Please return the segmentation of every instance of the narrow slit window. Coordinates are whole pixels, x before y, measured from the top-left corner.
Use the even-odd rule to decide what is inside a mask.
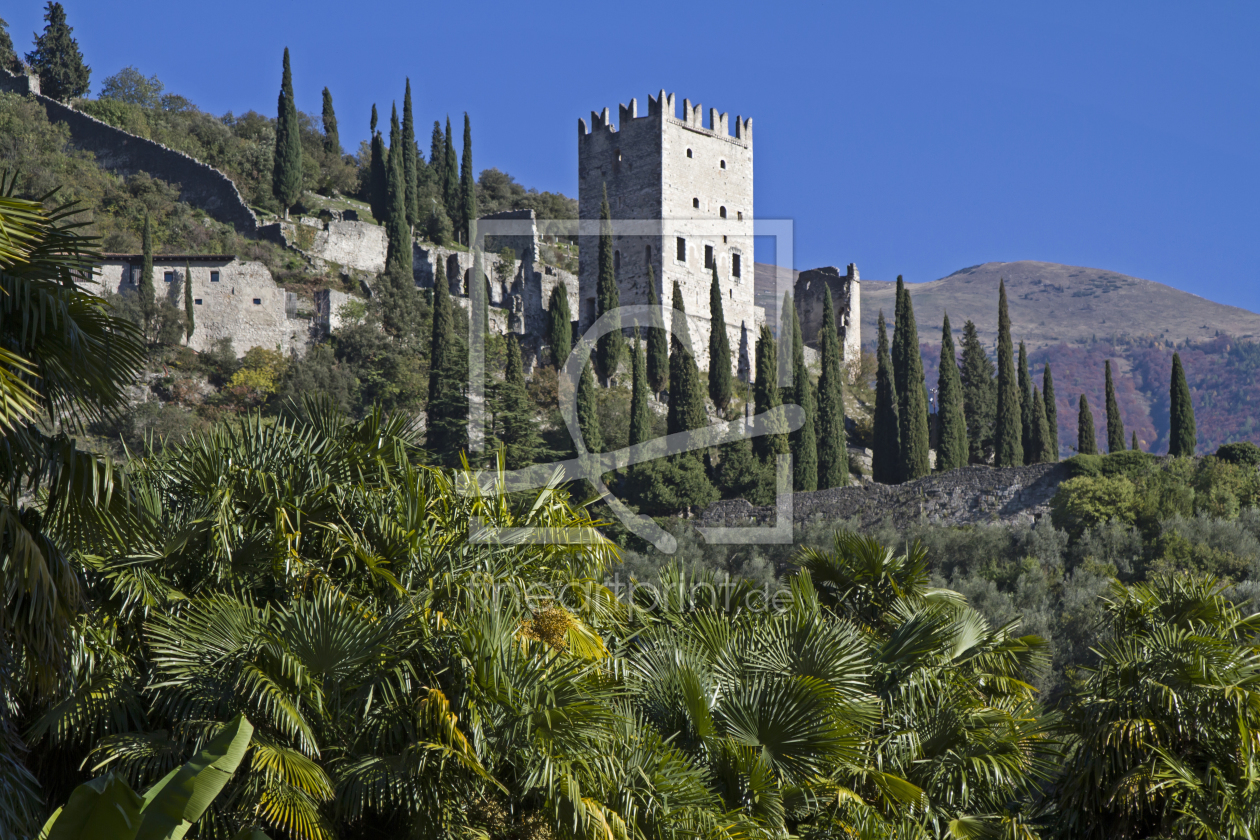
[[[700,205],[700,203],[698,197],[694,198],[693,199],[693,208],[698,209],[699,209]]]
[[[620,271],[621,265],[621,256],[619,250],[614,250],[614,271]]]
[[[704,260],[704,267],[708,269],[712,268],[714,264],[713,246],[709,245],[705,245]]]
[[[732,255],[732,277],[741,277],[741,254],[736,253]]]
[[[261,305],[262,302],[260,298],[254,298],[253,300],[253,304],[256,305]]]
[[[693,153],[692,149],[688,148],[686,151],[686,154],[687,158],[693,158]]]
[[[743,216],[742,211],[738,211],[737,214],[737,218],[738,222],[743,220]]]
[[[720,217],[724,219],[727,218],[727,212],[726,208],[722,205],[719,212]]]
[[[686,240],[682,237],[676,237],[676,259],[685,262],[687,253]]]
[[[722,169],[726,169],[726,162],[724,159],[720,161],[720,168]]]

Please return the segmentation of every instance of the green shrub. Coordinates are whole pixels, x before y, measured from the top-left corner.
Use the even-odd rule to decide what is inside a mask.
[[[1101,471],[1104,476],[1122,476],[1133,479],[1150,474],[1154,468],[1157,462],[1155,457],[1147,453],[1139,451],[1128,450],[1097,457],[1101,459]]]
[[[1056,527],[1066,530],[1074,536],[1081,534],[1085,528],[1113,520],[1129,524],[1135,521],[1137,511],[1134,483],[1122,476],[1084,476],[1063,481],[1051,502],[1052,521]]]
[[[1253,467],[1260,466],[1260,447],[1250,442],[1237,442],[1222,445],[1216,452],[1217,458],[1228,463]]]
[[[1079,454],[1066,459],[1063,463],[1070,477],[1074,478],[1086,476],[1099,476],[1102,472],[1102,462],[1105,456],[1093,454]]]

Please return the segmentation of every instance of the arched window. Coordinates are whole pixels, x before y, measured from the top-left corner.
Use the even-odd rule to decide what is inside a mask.
[[[719,210],[720,217],[724,219],[727,218],[727,213],[726,209],[723,205]]]
[[[686,151],[686,154],[687,158],[692,158],[693,154],[692,149],[688,148]]]
[[[698,209],[699,209],[700,205],[700,203],[698,197],[694,198],[693,199],[693,208]]]

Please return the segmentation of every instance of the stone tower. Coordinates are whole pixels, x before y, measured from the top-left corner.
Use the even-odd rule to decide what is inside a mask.
[[[650,97],[647,116],[638,116],[636,99],[620,107],[617,125],[613,126],[608,109],[591,114],[591,126],[579,118],[579,219],[597,225],[603,193],[606,188],[613,221],[614,255],[621,304],[647,304],[648,265],[653,267],[659,299],[668,307],[676,280],[683,293],[696,358],[702,369],[707,367],[712,266],[717,266],[732,354],[732,373],[737,371],[741,321],[754,331],[764,320],[764,310],[754,304],[752,119],[735,118],[732,134],[727,115],[710,108],[707,128],[700,105],[683,100],[681,118],[677,115],[674,95],[660,91],[659,97]],[[584,330],[595,320],[598,267],[598,235],[579,237],[579,325]]]
[[[794,284],[794,301],[800,318],[803,340],[816,348],[824,314],[825,292],[830,290],[836,326],[845,363],[855,370],[860,369],[861,341],[860,275],[855,264],[850,263],[842,276],[837,268],[829,266],[800,272]]]

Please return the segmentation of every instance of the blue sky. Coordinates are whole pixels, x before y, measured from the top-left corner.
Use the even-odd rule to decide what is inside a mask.
[[[299,108],[318,113],[323,86],[333,91],[344,146],[366,137],[372,101],[386,114],[410,75],[424,137],[433,119],[471,114],[476,168],[498,166],[529,186],[576,195],[576,120],[596,110],[665,90],[754,120],[757,215],[795,219],[795,267],[857,262],[864,278],[924,282],[981,262],[1033,259],[1103,268],[1162,282],[1217,300],[1260,312],[1260,3],[661,3],[363,3],[263,0],[187,4],[144,0],[65,0],[67,14],[93,73],[94,91],[104,77],[131,63],[212,113],[275,110],[282,48],[291,47]],[[41,1],[13,0],[3,13],[21,52],[43,25]]]

